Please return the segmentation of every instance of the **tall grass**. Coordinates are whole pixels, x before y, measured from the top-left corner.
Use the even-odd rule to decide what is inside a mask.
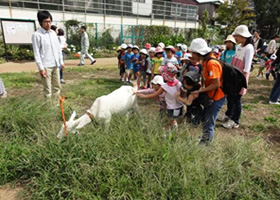
[[[93,123],[81,130],[79,135],[70,135],[69,139],[60,141],[55,138],[61,124],[59,108],[52,108],[36,99],[11,99],[0,106],[0,184],[5,184],[12,181],[24,183],[27,198],[35,199],[187,199],[279,199],[280,193],[280,173],[277,167],[279,159],[269,156],[265,143],[261,138],[249,139],[239,136],[231,136],[219,133],[211,147],[202,147],[197,145],[197,139],[199,132],[191,132],[188,126],[183,125],[172,139],[164,137],[164,133],[159,122],[155,120],[156,114],[145,114],[140,118],[134,115],[129,119],[114,115],[110,128],[106,129],[101,125]],[[67,117],[71,111],[66,108]]]
[[[271,200],[280,198],[280,184],[279,157],[270,151],[265,141],[260,137],[246,138],[237,134],[229,134],[217,129],[214,142],[208,147],[197,146],[197,140],[200,135],[200,129],[194,129],[182,124],[174,137],[166,137],[157,118],[157,114],[149,101],[139,101],[143,110],[141,118],[133,115],[128,120],[123,116],[113,116],[110,127],[106,130],[102,124],[93,123],[82,129],[78,135],[70,135],[68,140],[57,140],[56,135],[62,123],[59,107],[38,97],[23,95],[19,98],[9,98],[0,103],[0,186],[11,182],[20,183],[24,186],[27,199],[161,199],[230,199],[264,199]],[[65,113],[67,120],[74,108],[80,116],[90,106],[95,98],[109,93],[121,85],[116,79],[76,79],[62,87],[66,98],[65,105]],[[22,74],[7,74],[1,75],[8,87],[28,91],[38,79],[32,74],[24,73]],[[250,123],[249,127],[255,132],[262,133],[268,129],[267,123],[277,128],[277,118],[273,115],[278,107],[268,107],[272,111],[271,116],[262,117],[261,122]],[[83,73],[94,73],[99,70],[92,68],[75,68],[67,70],[79,77]],[[251,104],[252,100],[248,99],[246,112],[253,112],[258,107]]]

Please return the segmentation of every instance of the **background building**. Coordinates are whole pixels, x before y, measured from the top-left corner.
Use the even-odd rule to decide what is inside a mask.
[[[10,0],[2,0],[0,3],[0,18],[36,19],[36,12],[39,10],[47,10],[51,11],[55,22],[62,22],[70,19],[74,19],[88,23],[116,24],[135,25],[164,25],[172,27],[185,28],[198,28],[198,3],[194,0],[141,0],[26,0],[22,1]]]

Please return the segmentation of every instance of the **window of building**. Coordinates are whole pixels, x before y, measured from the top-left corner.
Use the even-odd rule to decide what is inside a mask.
[[[134,2],[145,3],[146,3],[146,0],[133,0]]]
[[[181,16],[182,12],[182,5],[178,4],[172,4],[171,9],[171,15],[176,16]]]

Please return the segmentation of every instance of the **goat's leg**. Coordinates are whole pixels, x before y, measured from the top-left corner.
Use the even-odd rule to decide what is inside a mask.
[[[87,124],[91,123],[92,119],[90,118],[88,114],[84,114],[84,115],[79,118],[80,119],[75,120],[74,125],[75,123],[76,128],[75,126],[76,129],[80,129],[87,125]]]
[[[137,117],[141,117],[140,112],[140,110],[138,104],[135,104],[133,108],[133,111],[139,116]]]

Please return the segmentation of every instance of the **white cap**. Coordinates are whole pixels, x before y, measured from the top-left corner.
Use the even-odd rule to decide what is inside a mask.
[[[179,43],[175,46],[178,47],[182,47],[182,45],[183,44]]]
[[[148,53],[146,49],[141,49],[140,53],[145,54],[143,55],[148,55]]]
[[[216,53],[217,55],[219,53],[219,49],[218,48],[214,48],[212,52]]]
[[[238,35],[239,35],[245,38],[248,38],[252,36],[248,29],[249,28],[245,25],[241,25],[237,26],[232,34],[233,36]]]
[[[272,54],[270,58],[270,59],[275,60],[277,59],[277,56],[274,54]]]
[[[138,49],[139,51],[139,47],[136,45],[135,45],[131,48],[134,49]]]
[[[208,47],[207,43],[204,39],[200,38],[197,38],[192,41],[190,46],[189,49],[192,52],[197,53],[201,55],[206,55],[206,54],[211,52],[212,50],[212,49]]]
[[[190,57],[192,57],[192,54],[188,53],[187,53],[183,56],[185,57],[183,57],[179,60],[190,60]]]
[[[163,77],[159,75],[156,75],[151,82],[152,84],[156,84],[163,85],[164,83]]]
[[[181,48],[182,50],[183,51],[187,51],[187,45],[183,44]]]
[[[225,42],[230,41],[234,43],[235,45],[236,43],[236,41],[234,37],[232,36],[234,35],[228,35],[226,39],[225,41],[224,39],[224,43],[227,43]]]
[[[160,46],[163,50],[165,48],[165,44],[161,42],[157,45]]]
[[[149,52],[154,52],[155,53],[156,48],[155,47],[151,47],[148,52],[151,53]]]
[[[122,44],[121,47],[122,49],[126,49],[127,47],[127,45],[126,44]]]
[[[132,48],[134,46],[132,44],[128,44],[127,47],[128,48]]]

